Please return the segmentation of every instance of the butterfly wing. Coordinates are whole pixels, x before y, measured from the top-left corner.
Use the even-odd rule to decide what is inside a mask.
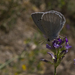
[[[37,13],[32,13],[31,15],[34,22],[40,30],[44,33],[44,30],[41,24],[41,17],[43,13],[44,12],[35,12]]]
[[[59,14],[59,12],[53,10],[51,11],[46,12],[42,15],[41,20],[42,26],[45,32],[45,35],[51,40],[55,39],[58,35],[64,24],[64,21],[61,14]]]
[[[64,16],[64,15],[59,12],[52,10],[53,11],[60,16],[61,16],[62,20],[61,21],[62,24],[60,25],[63,27],[66,21],[65,17]]]

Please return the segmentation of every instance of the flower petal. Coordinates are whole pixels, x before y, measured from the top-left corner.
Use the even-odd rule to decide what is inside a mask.
[[[59,45],[59,44],[54,43],[54,47],[57,48],[61,47]]]
[[[48,52],[47,52],[50,56],[51,54],[52,59],[55,59],[54,55],[52,53]]]
[[[64,47],[67,49],[71,48],[72,47],[68,44]]]
[[[42,59],[41,60],[45,62],[50,62],[48,60]]]
[[[47,43],[46,45],[46,48],[51,49],[51,45],[50,47]]]

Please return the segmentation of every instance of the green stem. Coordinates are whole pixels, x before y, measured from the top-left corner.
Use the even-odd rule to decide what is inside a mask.
[[[54,66],[54,75],[56,75],[56,66]]]
[[[6,66],[10,63],[15,59],[19,57],[17,55],[16,57],[9,60],[0,66],[0,70],[1,69]]]

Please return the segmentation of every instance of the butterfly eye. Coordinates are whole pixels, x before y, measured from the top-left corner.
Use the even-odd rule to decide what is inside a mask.
[[[50,42],[50,39],[48,37],[47,41]]]

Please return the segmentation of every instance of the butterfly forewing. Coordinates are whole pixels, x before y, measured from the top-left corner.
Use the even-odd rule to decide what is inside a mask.
[[[43,26],[42,28],[41,21],[41,17],[43,13],[44,12],[35,12],[37,13],[32,13],[32,15],[31,15],[34,22],[40,30],[44,33]]]

